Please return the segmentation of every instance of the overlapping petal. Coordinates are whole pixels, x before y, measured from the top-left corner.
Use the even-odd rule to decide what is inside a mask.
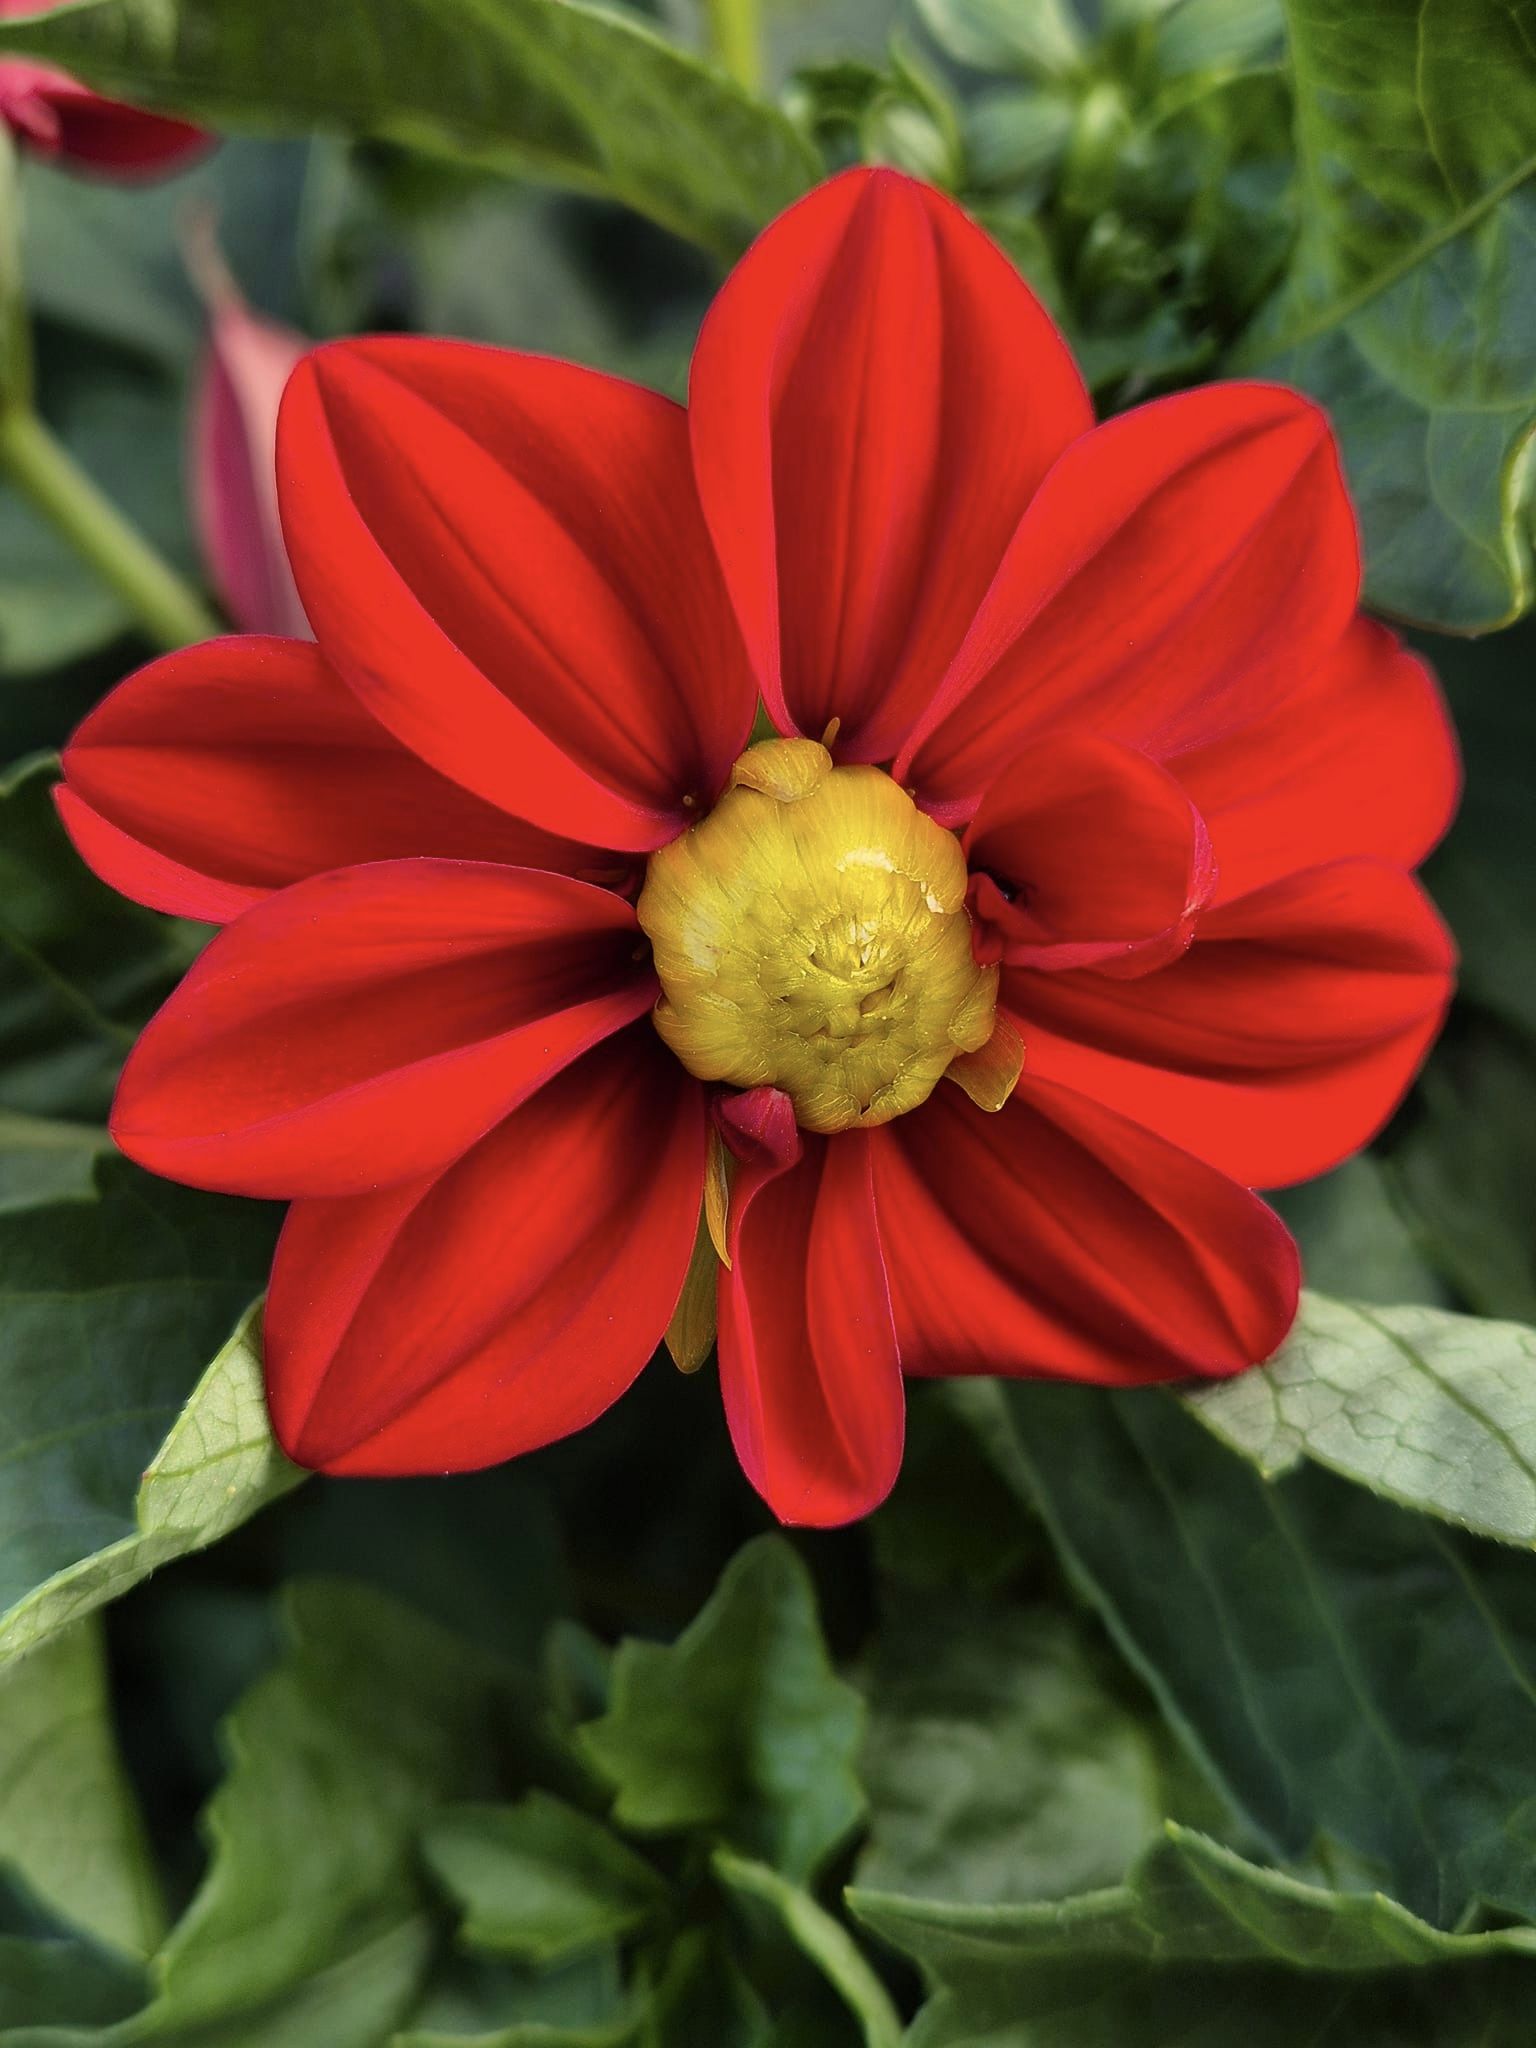
[[[83,857],[110,885],[152,908],[209,922],[225,922],[278,888],[328,869],[412,855],[491,860],[615,880],[614,856],[564,840],[508,816],[425,766],[370,716],[311,644],[254,636],[205,643],[154,662],[119,686],[80,726],[64,755],[66,785],[58,792],[61,815]]]
[[[192,125],[100,96],[52,66],[19,59],[0,61],[0,118],[38,155],[62,160],[110,178],[129,180],[167,174],[182,167],[210,148],[212,138]],[[0,6],[0,16],[35,10],[32,0],[21,0],[21,5]]]
[[[286,540],[304,607],[328,658],[383,724],[423,758],[490,801],[548,830],[631,852],[665,843],[719,790],[751,727],[756,697],[692,487],[686,417],[671,401],[605,375],[543,359],[441,340],[383,339],[332,344],[309,355],[289,383],[279,424],[279,490]]]
[[[111,1123],[115,1140],[139,1164],[193,1185],[260,1196],[341,1196],[425,1174],[459,1155],[553,1074],[650,1007],[656,987],[631,906],[614,894],[565,877],[486,864],[407,859],[341,870],[293,886],[252,909],[215,939],[138,1042],[122,1077]]]
[[[1365,1143],[1395,1109],[1439,1027],[1451,992],[1454,958],[1450,940],[1422,889],[1410,876],[1384,862],[1358,860],[1333,863],[1273,884],[1204,914],[1194,945],[1181,961],[1131,985],[1089,972],[1053,976],[1006,971],[1004,997],[1019,1015],[1026,1045],[1026,1071],[1069,1084],[1145,1124],[1250,1186],[1279,1186],[1323,1172]]]
[[[641,1022],[570,1067],[436,1177],[350,1199],[296,1203],[280,1240],[266,1319],[268,1393],[276,1433],[290,1457],[335,1472],[374,1475],[476,1469],[544,1445],[593,1421],[627,1388],[658,1345],[680,1292],[693,1244],[703,1186],[705,1141],[703,1094]]]
[[[1459,798],[1460,776],[1455,734],[1437,684],[1427,668],[1379,624],[1360,616],[1306,685],[1260,720],[1168,763],[1211,828],[1219,869],[1218,900],[1227,900],[1309,867],[1349,856],[1374,856],[1413,868],[1428,854],[1446,829]]]
[[[1294,1246],[1280,1221],[1256,1197],[1176,1146],[1073,1090],[1031,1075],[1028,1068],[1004,1110],[984,1115],[956,1089],[940,1088],[924,1107],[872,1134],[875,1200],[903,1366],[907,1373],[1039,1375],[1118,1385],[1236,1372],[1269,1356],[1283,1340],[1295,1313],[1300,1275]]]
[[[976,923],[978,957],[1055,971],[1089,965],[1110,965],[1125,973],[1156,968],[1186,945],[1194,915],[1208,901],[1216,879],[1209,838],[1202,818],[1174,776],[1143,754],[1093,735],[1073,732],[1046,736],[1026,748],[991,785],[963,841],[972,877],[969,906]]]
[[[1070,355],[1048,317],[999,249],[945,197],[891,171],[852,171],[823,185],[770,226],[732,274],[707,317],[693,362],[689,411],[700,494],[767,705],[781,729],[820,738],[836,716],[840,759],[885,760],[896,750],[955,654],[1029,499],[1055,457],[1092,423],[1091,407]]]
[[[733,1442],[747,1477],[783,1522],[833,1526],[867,1513],[887,1495],[899,1469],[904,1433],[904,1397],[885,1269],[875,1220],[869,1135],[846,1132],[831,1140],[807,1135],[795,1164],[747,1167],[733,1183],[730,1218],[731,1269],[719,1277],[719,1349],[721,1384]]]
[[[1140,406],[1073,442],[1035,495],[941,690],[893,769],[947,823],[967,818],[996,771],[1034,733],[1067,721],[1167,758],[1256,720],[1296,690],[1341,638],[1359,600],[1359,563],[1354,521],[1331,432],[1320,409],[1282,387],[1231,382]]]

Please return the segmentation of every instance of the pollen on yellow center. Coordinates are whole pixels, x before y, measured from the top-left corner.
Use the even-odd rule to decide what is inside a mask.
[[[825,749],[811,740],[775,740],[751,747],[736,765],[731,785],[706,818],[651,857],[637,915],[652,944],[662,995],[654,1013],[656,1029],[685,1067],[701,1078],[745,1088],[773,1085],[791,1097],[801,1127],[823,1133],[881,1124],[922,1104],[956,1056],[984,1047],[993,1029],[998,970],[975,963],[965,902],[968,871],[957,839],[924,815],[891,777],[871,766],[835,766]]]

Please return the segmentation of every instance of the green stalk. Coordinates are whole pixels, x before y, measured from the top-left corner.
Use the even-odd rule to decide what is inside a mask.
[[[704,0],[712,52],[717,62],[748,92],[757,94],[762,88],[763,73],[758,0]]]
[[[115,508],[28,406],[13,402],[0,409],[0,470],[118,594],[147,636],[167,650],[217,635],[222,628],[197,594]]]

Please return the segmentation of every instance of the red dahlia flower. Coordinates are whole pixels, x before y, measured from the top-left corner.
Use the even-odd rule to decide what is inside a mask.
[[[1297,1302],[1295,1247],[1251,1188],[1319,1173],[1369,1138],[1397,1102],[1438,1026],[1453,971],[1449,942],[1409,870],[1441,833],[1456,795],[1454,748],[1432,679],[1382,628],[1359,618],[1356,532],[1326,419],[1289,390],[1237,383],[1157,401],[1098,427],[1066,346],[1009,263],[948,200],[882,171],[836,178],[771,226],[728,281],[703,327],[687,407],[569,365],[443,341],[364,340],[319,349],[295,373],[281,419],[278,474],[288,549],[318,645],[251,637],[200,647],[151,665],[89,717],[68,753],[61,806],[83,855],[123,891],[165,910],[229,922],[143,1037],[122,1078],[113,1130],[131,1158],[196,1186],[291,1199],[266,1317],[270,1400],[279,1439],[300,1462],[347,1474],[475,1468],[549,1442],[600,1415],[717,1276],[722,1392],[742,1465],[781,1518],[835,1524],[880,1501],[901,1458],[904,1374],[1036,1374],[1122,1385],[1243,1370],[1281,1343]],[[749,746],[760,697],[780,738]]]
[[[172,171],[208,147],[210,138],[196,127],[100,96],[54,67],[22,59],[0,59],[0,119],[32,153],[58,159],[108,178],[132,179]],[[0,0],[0,20],[44,13],[64,0]]]

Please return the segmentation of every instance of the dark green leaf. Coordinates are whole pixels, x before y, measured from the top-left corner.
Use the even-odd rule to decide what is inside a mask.
[[[1536,1740],[1536,1577],[1525,1554],[1473,1541],[1308,1464],[1270,1484],[1156,1390],[1119,1396],[1069,1387],[966,1385],[958,1393],[999,1460],[1042,1514],[1069,1570],[1158,1698],[1170,1723],[1279,1860],[1299,1860],[1325,1837],[1382,1873],[1387,1887],[1413,1911],[1452,1927],[1480,1900],[1526,1917],[1536,1913],[1536,1810],[1530,1798],[1529,1759]]]
[[[587,1754],[618,1790],[613,1814],[621,1826],[643,1833],[707,1829],[798,1879],[809,1876],[848,1835],[864,1809],[853,1762],[863,1730],[859,1695],[834,1675],[819,1628],[813,1587],[803,1566],[783,1538],[765,1537],[747,1546],[732,1562],[710,1600],[673,1647],[625,1641],[613,1662],[611,1711],[579,1732]]]
[[[293,1481],[294,1470],[276,1451],[267,1425],[258,1356],[247,1324],[226,1344],[230,1327],[259,1288],[270,1256],[273,1218],[265,1207],[183,1191],[114,1161],[98,1168],[100,1199],[59,1203],[0,1215],[0,1452],[8,1477],[0,1505],[0,1658],[25,1649],[133,1584],[158,1565],[216,1539]]]
[[[1536,1323],[1536,1060],[1536,1044],[1485,1019],[1462,1012],[1421,1080],[1415,1114],[1389,1158],[1390,1177],[1428,1249],[1467,1302],[1481,1313]]]
[[[427,1862],[462,1912],[461,1938],[469,1946],[541,1966],[572,1958],[638,1932],[666,1906],[666,1888],[655,1871],[600,1822],[555,1798],[535,1791],[514,1807],[465,1806],[449,1810],[430,1824],[423,1842]]]
[[[1376,1308],[1307,1293],[1291,1337],[1266,1367],[1203,1388],[1189,1396],[1190,1407],[1222,1440],[1252,1459],[1268,1475],[1284,1472],[1305,1456],[1398,1503],[1505,1541],[1536,1548],[1536,1329],[1423,1307]]]
[[[1368,596],[1380,608],[1450,629],[1478,631],[1511,620],[1532,603],[1531,462],[1524,460],[1536,422],[1536,300],[1528,251],[1536,231],[1536,47],[1522,8],[1497,0],[1425,6],[1418,0],[1286,0],[1296,87],[1303,230],[1290,280],[1238,354],[1235,365],[1299,385],[1325,403],[1339,433],[1366,543]]]
[[[861,1887],[945,1899],[1017,1903],[1119,1881],[1170,1806],[1161,1734],[1111,1695],[1068,1619],[1050,1612],[1023,1610],[950,1593],[889,1599],[870,1685],[870,1730],[862,1765],[871,1808],[871,1833],[857,1870]]]
[[[391,2048],[615,2048],[633,2038],[638,2015],[624,1997],[616,1951],[610,1948],[558,1969],[536,1971],[508,1963],[455,1954],[438,1962],[403,2032],[391,2038]]]
[[[1259,2041],[1392,2043],[1513,2042],[1515,2015],[1536,1991],[1536,1932],[1526,1928],[1463,1936],[1441,1932],[1379,1893],[1328,1890],[1252,1864],[1198,1834],[1171,1825],[1124,1886],[1031,1906],[946,1905],[860,1891],[849,1898],[857,1917],[921,1963],[941,1990],[913,2035],[914,2048],[981,2043],[1037,2048],[1084,2044]],[[1174,2031],[1169,1993],[1176,1988],[1186,2000],[1185,2022]],[[1523,1959],[1495,1972],[1485,1966],[1501,1955]],[[1412,2034],[1396,2032],[1397,2020],[1417,2013]],[[1220,1965],[1196,1976],[1190,1965]]]
[[[95,1160],[112,1152],[111,1139],[104,1127],[31,1117],[0,1109],[0,1213],[68,1197],[87,1199],[93,1195]]]
[[[1360,1301],[1396,1305],[1412,1302],[1435,1306],[1450,1306],[1450,1297],[1432,1269],[1392,1193],[1394,1178],[1372,1154],[1362,1154],[1322,1177],[1267,1197],[1298,1242],[1308,1283],[1321,1292]]]
[[[49,17],[0,25],[0,48],[47,58],[120,97],[193,115],[220,129],[331,129],[398,142],[622,200],[674,230],[729,256],[814,180],[820,167],[787,119],[634,20],[571,0],[404,0],[382,9],[369,0],[332,0],[321,12],[302,0],[97,0]]]
[[[165,1933],[164,1908],[132,1789],[124,1775],[113,1730],[99,1624],[89,1619],[43,1645],[30,1656],[0,1667],[0,1860],[19,1875],[32,1893],[61,1918],[132,1956],[148,1956]]]
[[[185,928],[129,903],[94,878],[72,850],[56,817],[50,794],[58,772],[51,760],[38,760],[0,781],[0,1107],[28,1114],[88,1118],[105,1113],[120,1065],[138,1029],[174,984],[191,957]]]
[[[769,1911],[783,1926],[791,1941],[817,1968],[855,2016],[866,2048],[900,2048],[901,2022],[882,1983],[847,1929],[802,1889],[765,1864],[718,1849],[711,1856],[711,1869],[728,1891]]]

